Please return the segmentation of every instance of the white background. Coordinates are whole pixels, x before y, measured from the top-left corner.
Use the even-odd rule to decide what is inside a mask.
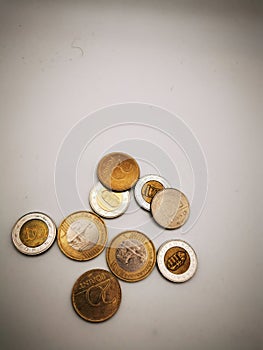
[[[1,344],[3,349],[192,349],[260,349],[262,345],[262,169],[262,57],[263,50],[262,1],[86,1],[0,1],[0,58],[1,182],[1,225],[0,248],[1,270]],[[146,280],[133,284],[121,283],[123,298],[119,311],[113,318],[103,324],[90,324],[79,318],[72,308],[70,299],[71,289],[78,276],[88,269],[98,267],[106,268],[105,254],[87,263],[73,262],[62,254],[56,244],[46,253],[37,257],[28,257],[18,253],[11,243],[11,229],[16,220],[27,211],[38,210],[49,213],[58,226],[63,218],[56,199],[54,183],[54,170],[57,153],[65,136],[79,120],[98,108],[131,101],[158,105],[180,116],[198,138],[206,155],[209,174],[209,188],[206,206],[196,225],[183,238],[191,243],[199,257],[199,270],[191,281],[181,285],[170,283],[160,276],[156,268]]]

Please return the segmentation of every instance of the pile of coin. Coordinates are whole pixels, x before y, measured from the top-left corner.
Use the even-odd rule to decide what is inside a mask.
[[[60,250],[69,258],[80,261],[90,260],[102,253],[107,243],[107,228],[103,218],[112,219],[121,215],[127,210],[130,200],[129,190],[134,187],[134,196],[140,207],[150,212],[157,224],[166,229],[175,229],[181,227],[186,221],[189,216],[189,203],[185,194],[177,189],[171,187],[168,181],[159,175],[147,175],[140,178],[140,167],[134,158],[127,154],[114,152],[103,157],[98,164],[97,173],[99,181],[90,191],[89,200],[93,212],[83,211],[72,213],[63,220],[58,229],[57,240]],[[158,250],[157,257],[154,244],[146,234],[135,230],[127,230],[114,237],[106,250],[106,260],[110,271],[99,269],[90,270],[81,275],[75,283],[72,290],[72,304],[78,315],[89,322],[101,322],[113,316],[118,309],[121,301],[121,289],[118,279],[128,282],[137,282],[147,277],[157,264],[160,273],[168,280],[174,282],[184,282],[188,280],[195,274],[197,267],[197,257],[192,247],[183,240],[171,240],[163,243]],[[20,252],[29,255],[36,255],[42,253],[51,247],[56,237],[57,229],[51,218],[45,214],[36,212],[27,214],[18,220],[12,229],[12,239],[15,246]]]

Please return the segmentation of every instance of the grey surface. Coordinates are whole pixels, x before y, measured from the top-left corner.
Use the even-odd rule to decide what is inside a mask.
[[[136,1],[126,2],[104,1],[1,1],[0,5],[1,163],[1,233],[0,237],[1,285],[1,349],[8,349],[200,349],[262,349],[262,157],[262,1]],[[128,101],[133,101],[158,105],[180,116],[198,138],[206,155],[209,174],[209,190],[205,208],[195,226],[183,236],[179,231],[166,233],[155,241],[157,248],[163,239],[183,238],[193,246],[199,258],[199,270],[192,280],[182,285],[175,285],[162,278],[156,269],[147,279],[135,284],[121,283],[123,299],[119,312],[110,320],[102,324],[88,324],[75,315],[70,302],[71,289],[77,277],[89,268],[106,267],[104,254],[89,262],[81,263],[67,259],[55,245],[44,255],[36,257],[22,256],[12,245],[10,232],[15,221],[26,212],[36,210],[47,212],[58,224],[64,219],[56,198],[54,183],[54,171],[57,154],[65,136],[79,120],[100,107]],[[178,152],[178,161],[185,182],[183,186],[191,192],[191,178],[189,169]],[[80,161],[78,170],[80,195],[88,199],[84,186],[85,152]],[[135,203],[131,203],[131,212],[127,222],[122,218],[116,225],[125,225],[137,214],[140,221],[146,213],[137,211]],[[90,156],[90,169],[97,163],[94,142],[94,156]],[[141,161],[144,171],[153,170],[153,166]],[[105,148],[111,148],[111,138],[104,137]],[[92,185],[93,179],[87,178],[86,188]],[[163,174],[169,181],[173,174]],[[117,142],[126,142],[121,137]]]

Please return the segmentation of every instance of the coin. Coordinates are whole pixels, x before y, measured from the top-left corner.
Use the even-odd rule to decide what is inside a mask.
[[[157,265],[162,275],[167,279],[173,282],[184,282],[192,278],[195,273],[197,269],[197,257],[195,252],[189,244],[184,241],[180,240],[171,240],[162,244],[158,251],[157,256]]]
[[[104,187],[101,183],[98,183],[91,189],[90,193],[89,200],[91,207],[96,213],[102,217],[107,218],[114,218],[119,216],[123,214],[127,209],[129,204],[130,198],[129,191],[121,192],[114,192]]]
[[[12,230],[12,240],[16,248],[22,253],[29,255],[37,255],[42,253],[49,249],[53,243],[56,237],[56,226],[52,220],[49,216],[43,213],[37,212],[33,212],[24,215],[17,221]]]
[[[152,200],[156,193],[164,188],[170,187],[170,185],[163,177],[156,175],[146,175],[138,180],[135,186],[134,191],[135,198],[138,204],[143,208],[149,211],[150,211],[150,204]]]
[[[106,187],[114,191],[125,191],[133,187],[139,178],[140,170],[136,160],[129,155],[122,153],[114,152],[104,156],[100,161],[98,165],[97,170],[98,177],[101,183]]]
[[[101,253],[105,247],[107,239],[107,230],[103,219],[91,212],[84,211],[80,211],[71,214],[63,220],[58,230],[58,245],[62,252],[68,257],[72,259],[81,261],[85,260],[89,260],[95,257]]]
[[[147,277],[154,268],[156,260],[156,255],[155,248],[151,240],[144,234],[138,231],[125,231],[116,236],[112,241],[110,245],[107,249],[106,256],[107,262],[110,269],[118,278],[128,282],[137,282]]]
[[[188,200],[186,196],[180,191],[176,189],[171,188],[167,188],[157,192],[153,199],[151,203],[151,210],[154,220],[161,226],[168,229],[173,229],[181,227],[185,223],[188,218],[190,209]]]
[[[94,269],[86,272],[79,277],[75,283],[72,290],[72,303],[75,310],[79,316],[88,321],[93,322],[101,322],[106,320],[113,316],[117,311],[120,305],[121,299],[121,290],[120,285],[116,277],[114,276],[108,271],[101,269]]]

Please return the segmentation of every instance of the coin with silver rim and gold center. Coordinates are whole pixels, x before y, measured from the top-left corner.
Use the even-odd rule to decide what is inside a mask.
[[[49,216],[43,213],[39,212],[33,212],[24,215],[17,221],[12,230],[12,239],[13,243],[18,250],[22,253],[28,255],[37,255],[42,253],[49,249],[53,243],[56,237],[56,225]]]
[[[188,200],[184,193],[176,189],[172,188],[165,188],[162,190],[158,191],[151,201],[151,212],[155,221],[161,226],[167,229],[175,229],[181,227],[185,223],[189,216],[190,208]]]
[[[140,169],[138,164],[134,158],[127,154],[119,152],[114,152],[106,155],[101,159],[98,165],[97,170],[97,174],[100,181],[106,188],[116,191],[122,192],[127,190],[133,187],[136,183],[139,177],[140,173]]]
[[[130,196],[129,191],[121,192],[114,192],[104,187],[101,183],[97,183],[90,191],[89,199],[90,205],[94,212],[102,217],[107,218],[114,218],[119,216],[123,214],[127,209],[129,205],[130,200]]]
[[[161,274],[167,279],[173,282],[184,282],[192,278],[195,273],[197,269],[197,257],[195,252],[193,248],[186,242],[182,240],[171,240],[162,244],[158,250],[157,257],[157,265]]]
[[[138,231],[125,231],[116,236],[111,242],[106,252],[106,257],[107,263],[111,271],[119,278],[127,282],[137,282],[147,277],[152,271],[156,262],[156,251],[153,242],[144,234]]]
[[[112,317],[118,311],[121,301],[121,288],[118,279],[108,271],[103,269],[94,269],[86,272],[79,277],[75,283],[72,290],[72,304],[78,315],[87,321],[94,322],[102,322]]]
[[[68,257],[75,260],[84,261],[92,259],[100,254],[104,250],[107,239],[107,230],[103,219],[94,213],[86,211],[80,211],[71,214],[63,220],[58,229],[58,245],[62,252]]]
[[[156,175],[145,175],[138,180],[135,186],[134,191],[135,198],[138,204],[144,209],[150,211],[150,204],[153,198],[156,194],[159,191],[165,188],[171,187],[167,180],[160,176]]]

